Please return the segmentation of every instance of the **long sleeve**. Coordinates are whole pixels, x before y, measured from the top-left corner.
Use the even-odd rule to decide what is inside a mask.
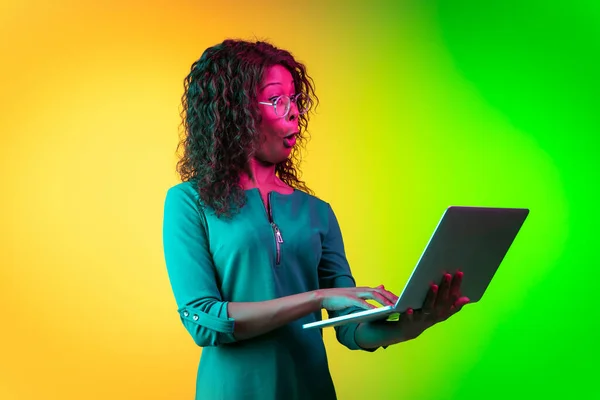
[[[234,342],[234,320],[228,317],[227,302],[223,301],[217,285],[216,272],[209,249],[204,216],[198,205],[196,192],[186,191],[179,185],[172,188],[167,192],[164,209],[163,232],[163,248],[168,275],[182,322],[196,344],[201,347],[212,346]]]
[[[319,266],[319,279],[320,287],[325,288],[332,288],[355,287],[356,283],[353,277],[345,254],[345,250],[341,231],[336,217],[330,205],[329,208],[329,226],[328,231],[323,241],[322,256]],[[352,350],[356,350],[375,351],[377,349],[363,349],[356,343],[355,336],[355,332],[359,324],[357,323],[350,323],[335,327],[337,340],[346,347]],[[364,310],[358,307],[352,307],[339,311],[332,311],[328,312],[330,318],[341,316]]]

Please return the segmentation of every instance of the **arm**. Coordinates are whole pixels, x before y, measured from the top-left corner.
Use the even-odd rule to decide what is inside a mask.
[[[336,337],[340,343],[353,350],[374,351],[380,347],[386,348],[388,346],[413,339],[432,326],[447,319],[462,309],[469,301],[468,297],[461,296],[460,287],[462,279],[462,273],[458,272],[453,280],[451,275],[447,274],[439,287],[439,294],[437,284],[431,287],[422,309],[414,313],[410,310],[400,316],[400,320],[395,322],[379,321],[360,323],[351,323],[336,327]],[[330,288],[355,287],[355,282],[351,274],[345,253],[341,231],[333,210],[329,206],[329,229],[323,241],[323,252],[321,262],[319,266],[319,279],[321,288]],[[339,311],[329,311],[330,318],[344,315],[363,310],[356,306]],[[380,287],[380,294],[389,299],[398,297]]]
[[[248,339],[271,331],[314,312],[321,310],[321,301],[316,291],[312,291],[266,301],[258,302],[230,302],[228,309],[230,318],[236,320],[234,335],[237,340]]]
[[[211,346],[234,342],[234,320],[227,315],[227,302],[223,301],[216,283],[216,273],[208,247],[204,224],[204,216],[197,203],[198,197],[196,193],[181,186],[176,186],[168,190],[164,206],[163,229],[163,248],[167,271],[182,323],[197,345],[202,347]]]
[[[356,329],[355,334],[356,343],[363,349],[376,349],[379,347],[385,347],[405,341],[409,340],[410,338],[404,336],[403,331],[399,326],[400,322],[376,321],[378,322],[372,322],[360,323]]]
[[[230,343],[260,335],[321,309],[322,295],[319,291],[309,292],[261,302],[224,302],[217,285],[216,272],[209,249],[205,228],[204,214],[197,204],[197,195],[180,187],[169,189],[165,202],[163,226],[163,245],[167,270],[182,322],[198,346],[204,347]]]
[[[337,281],[337,287],[349,289],[321,290],[312,291],[261,302],[228,302],[223,300],[217,284],[217,274],[209,249],[208,239],[206,235],[206,222],[204,214],[197,204],[198,196],[194,191],[174,186],[166,195],[163,226],[163,245],[167,270],[182,322],[198,346],[216,346],[250,338],[266,333],[323,308],[324,302],[328,302],[328,307],[343,309],[349,307],[362,310],[371,307],[363,299],[371,299],[381,302],[385,300],[376,289],[354,287],[353,280]]]

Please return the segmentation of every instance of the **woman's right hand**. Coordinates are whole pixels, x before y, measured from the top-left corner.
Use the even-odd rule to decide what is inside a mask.
[[[385,289],[383,284],[375,288],[365,287],[354,287],[342,288],[322,289],[318,290],[318,295],[321,302],[321,307],[329,311],[337,311],[356,306],[365,309],[378,308],[365,300],[373,300],[384,306],[393,306],[396,302],[398,297]]]

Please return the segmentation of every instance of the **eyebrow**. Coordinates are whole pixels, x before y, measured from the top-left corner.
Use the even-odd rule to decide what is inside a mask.
[[[282,83],[278,82],[270,82],[272,83],[268,83],[258,90],[261,91],[261,92],[268,87],[274,85],[282,85]],[[291,83],[295,88],[295,82],[293,81]]]

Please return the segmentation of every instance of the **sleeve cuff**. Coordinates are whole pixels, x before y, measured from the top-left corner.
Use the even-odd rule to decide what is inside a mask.
[[[203,312],[197,309],[186,307],[178,309],[181,318],[197,325],[203,326],[207,329],[221,333],[228,334],[233,334],[234,332],[235,320],[230,318],[220,318]]]

